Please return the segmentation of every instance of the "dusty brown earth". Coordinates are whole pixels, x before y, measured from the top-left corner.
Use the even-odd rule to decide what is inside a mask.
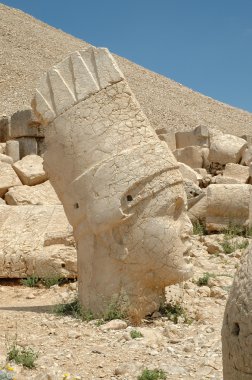
[[[29,105],[36,85],[43,72],[53,65],[61,60],[71,52],[86,47],[87,43],[37,20],[21,11],[0,4],[0,90],[1,94],[0,105],[0,114],[10,114]],[[204,124],[211,128],[216,128],[226,133],[241,135],[252,131],[252,114],[229,106],[202,95],[178,83],[135,64],[123,58],[115,56],[131,87],[152,125],[156,129],[164,128],[170,131],[190,130],[199,124]]]
[[[142,325],[135,327],[129,323],[125,330],[104,330],[104,325],[98,326],[97,321],[85,322],[66,316],[58,316],[52,313],[52,305],[73,299],[76,294],[76,283],[48,288],[30,288],[23,286],[12,286],[2,282],[0,288],[0,361],[4,364],[8,348],[17,335],[17,343],[26,348],[31,347],[39,354],[35,369],[26,369],[21,366],[14,365],[17,380],[35,379],[40,380],[46,379],[61,380],[66,372],[72,375],[69,379],[77,378],[87,380],[105,379],[118,380],[132,380],[137,378],[144,368],[152,369],[156,368],[163,369],[167,375],[167,379],[222,379],[221,346],[220,332],[226,300],[233,276],[244,250],[237,250],[230,254],[222,253],[208,254],[206,244],[211,250],[212,244],[201,237],[194,235],[191,255],[195,268],[194,279],[182,284],[170,287],[167,292],[167,299],[180,304],[186,311],[190,323],[184,323],[184,319],[180,317],[177,325],[165,316],[143,321]],[[216,275],[209,280],[208,286],[198,286],[196,282],[206,272]],[[132,339],[129,332],[134,328],[142,332],[143,338]]]

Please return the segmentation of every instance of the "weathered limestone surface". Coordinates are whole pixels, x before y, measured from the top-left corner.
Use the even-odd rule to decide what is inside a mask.
[[[234,178],[236,180],[241,183],[246,183],[248,179],[249,175],[249,167],[240,165],[238,164],[228,163],[226,166],[224,171],[223,174],[224,177]]]
[[[33,154],[37,155],[38,154],[38,150],[37,143],[36,139],[32,137],[22,137],[18,139],[18,140],[20,148],[20,159],[28,155],[33,155]]]
[[[9,138],[10,132],[10,122],[9,117],[8,117],[5,115],[0,117],[0,141],[1,143],[5,143]]]
[[[72,233],[72,229],[65,216],[63,208],[61,205],[54,206],[50,205],[36,206],[14,206],[0,205],[0,277],[5,278],[20,278],[35,275],[41,277],[48,277],[58,275],[70,277],[75,277],[77,273],[76,266],[76,253]]]
[[[238,225],[247,225],[251,222],[249,212],[250,204],[250,200],[252,196],[252,186],[249,184],[212,184],[207,189],[207,209],[206,226],[209,231],[217,231],[222,230],[227,227],[230,223]]]
[[[224,380],[251,380],[252,376],[252,346],[251,342],[252,336],[252,302],[251,298],[252,290],[252,244],[243,256],[241,260],[241,264],[235,276],[232,288],[229,295],[224,316],[222,331],[223,372],[223,376]]]
[[[244,164],[248,166],[249,166],[251,162],[252,164],[252,145],[250,145],[243,153],[242,157],[241,164]]]
[[[29,205],[27,204],[36,205],[46,205],[50,204],[54,205],[61,204],[59,200],[55,191],[49,181],[47,181],[39,185],[31,186],[24,185],[22,186],[15,186],[10,189],[5,195],[5,200],[8,205]]]
[[[203,160],[202,151],[201,147],[195,146],[189,146],[184,148],[178,149],[176,149],[173,153],[175,157],[178,161],[183,163],[191,167],[192,168],[201,168],[203,165]]]
[[[177,132],[175,133],[176,141],[176,147],[177,149],[182,148],[189,146],[204,146],[208,147],[209,145],[209,132],[207,127],[202,125],[198,126],[194,129],[195,130],[184,132]]]
[[[247,146],[247,141],[243,139],[236,136],[227,134],[217,135],[211,138],[210,150],[209,155],[209,161],[212,162],[221,164],[234,163],[239,163],[242,157],[242,155],[245,150]]]
[[[13,164],[13,159],[10,157],[4,154],[1,154],[0,152],[0,161],[3,162],[7,163],[11,165]]]
[[[202,180],[202,176],[197,172],[194,170],[189,166],[183,163],[179,163],[179,169],[183,178],[191,181],[197,184]]]
[[[206,218],[207,210],[207,197],[205,192],[202,192],[202,193],[193,199],[189,202],[188,213],[188,215],[191,221],[194,222],[198,221],[205,222]]]
[[[6,142],[6,155],[10,156],[12,158],[13,162],[20,161],[19,142],[15,140],[11,140]]]
[[[22,184],[19,178],[15,172],[12,167],[9,163],[3,162],[0,161],[0,197],[2,197],[8,190],[10,188],[14,186],[17,186],[22,185]]]
[[[45,166],[51,182],[64,206],[68,218],[73,227],[78,253],[79,292],[81,303],[88,309],[98,314],[115,298],[120,301],[121,307],[125,307],[132,318],[140,318],[158,308],[166,285],[182,281],[191,276],[192,266],[186,263],[183,256],[189,250],[189,235],[191,231],[191,224],[186,213],[186,198],[178,165],[167,145],[159,140],[142,111],[118,67],[107,49],[90,48],[73,54],[46,73],[38,86],[32,104],[38,119],[47,126],[45,130],[47,150],[45,154]]]
[[[9,138],[13,139],[21,137],[42,137],[44,136],[44,132],[42,126],[38,127],[34,126],[31,122],[33,118],[32,113],[30,109],[24,109],[26,110],[21,110],[16,112],[11,116]]]
[[[48,176],[43,167],[43,158],[39,156],[35,155],[30,155],[23,157],[22,160],[15,162],[13,166],[13,167],[23,184],[31,186],[39,184],[44,182],[48,180]]]

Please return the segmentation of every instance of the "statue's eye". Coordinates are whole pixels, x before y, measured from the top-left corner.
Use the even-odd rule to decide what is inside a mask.
[[[128,202],[132,202],[133,201],[133,197],[131,195],[127,195],[127,197],[126,197]]]

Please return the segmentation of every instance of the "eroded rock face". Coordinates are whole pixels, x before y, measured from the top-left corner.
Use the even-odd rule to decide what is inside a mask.
[[[192,267],[185,262],[183,255],[189,250],[189,235],[191,231],[191,224],[186,214],[186,198],[178,165],[167,145],[159,140],[140,107],[118,67],[107,49],[88,48],[82,51],[74,53],[49,71],[41,80],[32,103],[38,119],[46,126],[45,131],[47,150],[44,157],[46,170],[49,174],[50,180],[64,206],[68,218],[74,229],[74,236],[77,243],[80,300],[84,307],[98,314],[114,299],[118,299],[132,318],[139,318],[157,309],[163,295],[165,286],[190,278]]]
[[[229,295],[224,316],[222,331],[223,370],[224,380],[250,380],[252,376],[252,302],[251,298],[252,290],[252,245],[251,245],[247,252],[243,257],[241,261],[241,265],[235,276],[233,285]]]
[[[57,275],[65,277],[76,277],[77,273],[76,262],[76,251],[72,234],[72,229],[65,216],[62,205],[36,205],[14,206],[0,205],[0,278],[21,278],[34,275],[40,277],[53,277]]]

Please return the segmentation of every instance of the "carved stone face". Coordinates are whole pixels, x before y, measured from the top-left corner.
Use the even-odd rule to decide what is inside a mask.
[[[48,72],[47,76],[43,78],[33,101],[33,107],[38,117],[46,126],[46,145],[45,166],[49,174],[50,180],[63,204],[68,218],[73,227],[74,235],[77,243],[80,298],[84,306],[94,311],[101,310],[101,298],[110,299],[113,294],[126,293],[130,303],[137,305],[140,292],[147,307],[142,307],[142,313],[154,308],[149,306],[150,298],[157,299],[160,295],[160,290],[167,285],[185,280],[191,275],[191,266],[187,264],[183,257],[188,249],[188,237],[192,227],[185,213],[186,198],[177,162],[166,144],[160,141],[142,111],[123,76],[110,54],[104,49],[90,48],[81,52],[76,52]]]

